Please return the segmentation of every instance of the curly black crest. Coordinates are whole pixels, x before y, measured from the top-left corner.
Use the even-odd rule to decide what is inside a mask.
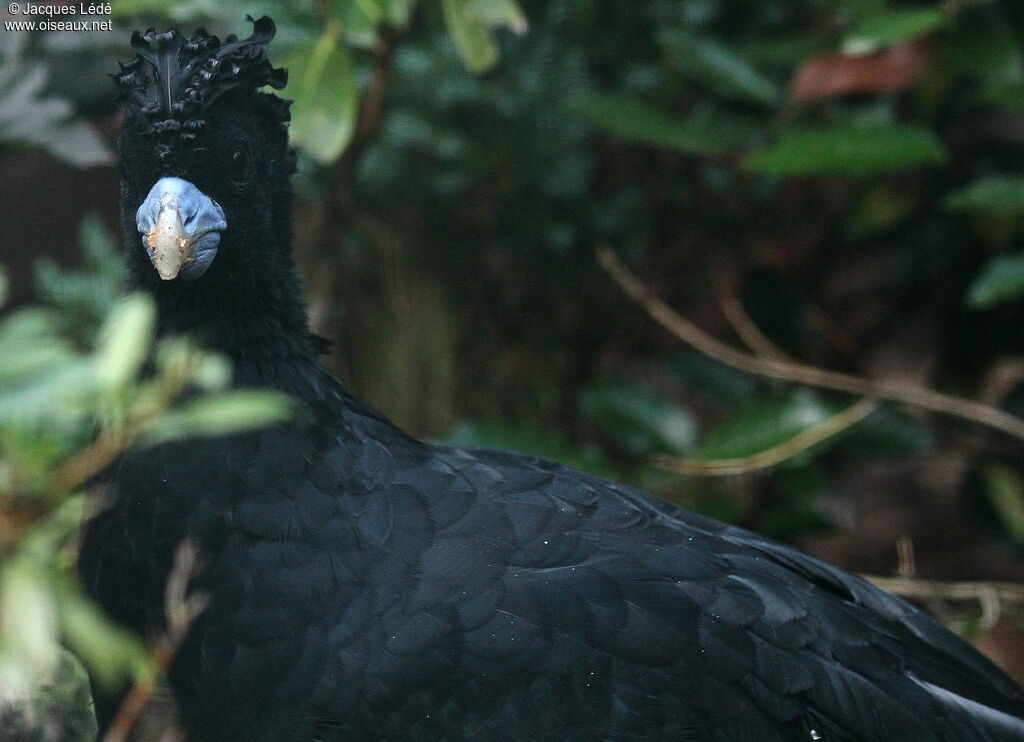
[[[112,76],[120,88],[122,103],[128,111],[140,113],[156,133],[177,132],[185,140],[195,138],[191,132],[205,125],[204,113],[215,100],[231,90],[254,92],[265,85],[280,90],[287,83],[287,70],[272,67],[266,47],[276,34],[275,23],[266,15],[257,20],[247,17],[253,24],[253,32],[247,39],[240,39],[232,33],[223,40],[199,28],[187,40],[175,29],[159,33],[152,27],[144,33],[134,32],[130,43],[137,55],[132,61],[120,64],[120,73]],[[287,121],[289,101],[266,95],[282,121]]]

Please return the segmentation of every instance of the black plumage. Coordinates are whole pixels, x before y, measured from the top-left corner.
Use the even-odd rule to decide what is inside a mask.
[[[790,742],[794,740],[956,742],[1024,741],[1024,697],[1016,684],[931,618],[863,581],[779,544],[685,511],[639,491],[543,461],[500,451],[436,446],[414,440],[339,386],[322,368],[307,322],[290,252],[292,156],[287,148],[287,106],[256,87],[279,77],[264,53],[274,25],[261,18],[251,40],[230,39],[232,74],[193,85],[224,45],[200,31],[186,44],[175,33],[137,37],[139,56],[118,78],[126,91],[126,117],[120,141],[124,235],[132,281],[157,299],[161,333],[194,332],[233,359],[237,385],[279,388],[301,400],[301,417],[270,430],[203,441],[181,441],[127,454],[102,480],[117,502],[89,525],[81,552],[82,581],[112,614],[142,632],[161,626],[163,586],[176,545],[187,536],[199,543],[205,566],[194,585],[211,599],[172,665],[170,677],[192,738],[203,742],[351,740]],[[187,268],[204,229],[218,233],[217,256],[195,280],[159,280],[158,224],[172,224],[182,252],[160,276]],[[170,80],[181,98],[200,88],[207,103],[160,107],[151,89]],[[188,120],[190,137],[167,137]],[[208,214],[209,227],[194,227],[194,213]],[[136,218],[141,205],[153,210],[149,223]]]

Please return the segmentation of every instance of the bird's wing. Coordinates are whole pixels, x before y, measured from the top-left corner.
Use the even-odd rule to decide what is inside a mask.
[[[789,548],[677,508],[644,493],[558,466],[508,453],[480,450],[438,449],[438,480],[427,485],[420,465],[398,480],[409,492],[418,491],[430,512],[432,536],[415,571],[416,588],[407,607],[421,607],[419,622],[404,639],[407,646],[423,640],[425,619],[441,604],[452,607],[462,668],[480,674],[502,672],[551,673],[560,667],[597,674],[595,659],[623,701],[617,723],[629,725],[631,716],[656,714],[680,721],[681,728],[718,725],[721,739],[775,740],[773,728],[789,734],[798,729],[830,739],[955,740],[1024,740],[1021,690],[972,649],[921,612],[861,580]],[[437,621],[434,635],[445,635],[451,622]]]

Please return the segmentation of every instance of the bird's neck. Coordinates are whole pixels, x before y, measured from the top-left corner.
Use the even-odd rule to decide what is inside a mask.
[[[276,388],[294,396],[312,401],[322,397],[324,380],[327,376],[319,361],[315,340],[309,331],[307,317],[298,282],[291,271],[286,271],[263,283],[256,277],[236,284],[230,281],[160,282],[147,288],[156,300],[159,336],[187,335],[196,338],[204,348],[224,354],[233,362],[235,386]]]

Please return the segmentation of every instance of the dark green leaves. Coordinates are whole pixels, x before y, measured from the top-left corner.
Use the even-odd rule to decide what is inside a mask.
[[[747,168],[762,175],[781,176],[831,175],[868,176],[889,174],[942,163],[947,158],[945,148],[933,132],[921,126],[903,125],[891,125],[863,128],[846,126],[834,128],[795,128],[788,131],[774,144],[749,156],[745,162]]]
[[[975,309],[989,309],[1000,303],[1018,298],[1024,294],[1024,254],[995,257],[986,264],[971,285],[967,299],[968,305]]]
[[[762,105],[771,106],[780,102],[782,96],[781,91],[771,79],[762,74],[731,47],[715,40],[680,31],[664,31],[658,37],[678,67],[679,71],[694,82],[727,99]]]
[[[759,453],[784,443],[799,434],[824,423],[837,412],[837,408],[822,401],[819,396],[808,390],[798,390],[783,398],[759,398],[744,406],[704,437],[696,457],[703,460],[720,459],[736,459]]]
[[[868,14],[858,23],[848,37],[844,45],[848,51],[862,53],[873,51],[881,47],[893,46],[920,37],[937,29],[944,23],[947,17],[943,9],[933,8],[917,8],[919,9],[887,10]]]
[[[688,411],[673,401],[643,387],[620,383],[606,383],[590,387],[582,392],[580,402],[587,415],[601,426],[602,430],[613,438],[631,454],[638,456],[660,453],[682,455],[693,449],[696,441],[696,425]]]
[[[1024,177],[997,176],[979,180],[949,195],[945,201],[950,209],[986,212],[1001,212],[1024,213]]]
[[[993,509],[1009,533],[1014,542],[1024,547],[1024,478],[1015,470],[1000,463],[992,463],[981,469],[988,499]]]
[[[650,144],[680,151],[689,154],[711,154],[723,151],[724,143],[718,132],[671,117],[660,110],[630,97],[615,95],[592,95],[576,99],[571,105],[571,110],[597,126],[625,140]]]

